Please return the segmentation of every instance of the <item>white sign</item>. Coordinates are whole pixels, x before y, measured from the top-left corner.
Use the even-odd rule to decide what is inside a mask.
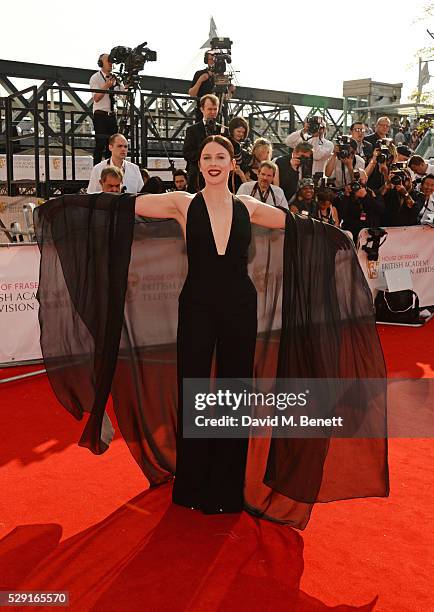
[[[387,232],[387,238],[380,247],[378,261],[369,261],[366,253],[361,247],[366,244],[369,234],[367,228],[361,231],[358,238],[359,248],[358,253],[359,261],[374,297],[378,290],[387,288],[385,273],[392,270],[410,270],[412,285],[419,298],[421,307],[434,305],[434,228],[427,226],[412,226],[410,227],[397,227],[385,228]]]
[[[13,155],[13,176],[14,180],[35,180],[35,157],[32,155]],[[75,180],[89,180],[90,175],[93,165],[93,158],[90,156],[75,156]],[[63,180],[63,156],[49,156],[49,163],[50,180]],[[7,176],[6,155],[0,155],[0,181],[7,181]],[[45,156],[40,154],[39,161],[40,182],[44,182],[46,178],[45,167]],[[66,179],[72,180],[72,158],[67,155],[66,162]]]
[[[0,250],[0,363],[7,363],[38,359],[42,358],[39,341],[38,304],[36,298],[39,274],[39,251],[37,245],[29,244],[21,246],[3,246]]]

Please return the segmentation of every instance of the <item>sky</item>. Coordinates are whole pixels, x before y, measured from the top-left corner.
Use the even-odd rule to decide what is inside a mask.
[[[0,40],[0,59],[96,69],[96,57],[116,45],[135,46],[147,40],[149,48],[157,51],[158,61],[145,66],[144,74],[190,79],[195,71],[203,67],[201,45],[207,40],[211,14],[215,21],[219,36],[231,37],[233,64],[239,85],[303,93],[342,97],[342,81],[362,78],[391,83],[404,82],[402,103],[416,87],[418,75],[416,53],[419,48],[434,45],[425,28],[434,29],[434,18],[421,21],[422,11],[428,0],[413,0],[409,4],[386,0],[369,0],[350,2],[343,0],[312,1],[308,3],[276,0],[272,2],[238,2],[223,0],[214,3],[165,0],[160,3],[105,1],[101,3],[79,0],[66,3],[50,0],[39,2],[20,0],[19,6],[11,2],[2,4],[2,22],[12,26],[3,28]],[[431,71],[434,76],[434,62]]]

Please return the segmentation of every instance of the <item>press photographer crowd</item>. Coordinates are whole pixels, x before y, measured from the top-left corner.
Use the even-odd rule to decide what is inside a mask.
[[[346,230],[356,243],[360,229],[397,226],[407,226],[434,222],[434,166],[413,152],[418,144],[421,130],[407,119],[380,117],[372,128],[362,121],[353,122],[347,135],[340,135],[332,141],[327,138],[327,124],[323,116],[314,115],[307,118],[302,128],[291,133],[286,137],[287,153],[274,155],[272,143],[265,138],[249,139],[249,122],[242,116],[227,117],[227,101],[236,90],[226,72],[231,60],[229,39],[212,39],[211,49],[204,54],[205,68],[195,73],[188,94],[197,99],[194,123],[187,128],[183,148],[186,169],[173,169],[173,183],[169,187],[158,177],[128,161],[128,141],[116,118],[115,103],[116,93],[138,85],[137,74],[146,61],[155,61],[157,55],[143,44],[133,50],[118,46],[108,54],[101,54],[98,60],[99,71],[92,76],[89,87],[108,91],[93,94],[93,113],[96,142],[93,168],[87,191],[93,193],[100,191],[138,193],[162,193],[167,189],[188,191],[194,193],[203,187],[203,179],[199,171],[198,158],[202,141],[209,135],[220,134],[230,139],[234,147],[237,167],[229,179],[229,189],[235,194],[248,194],[270,205],[283,207],[297,214],[314,218]],[[113,75],[113,62],[121,63],[121,74]]]

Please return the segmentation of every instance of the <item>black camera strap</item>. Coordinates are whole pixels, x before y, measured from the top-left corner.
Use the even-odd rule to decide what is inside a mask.
[[[265,194],[262,193],[259,187],[258,182],[255,182],[255,184],[250,195],[252,196],[250,197],[255,197],[256,192],[259,192],[260,199],[263,203],[267,203],[268,196],[271,194],[274,206],[276,206],[276,200],[274,192],[271,185],[270,187],[269,187],[265,193]]]

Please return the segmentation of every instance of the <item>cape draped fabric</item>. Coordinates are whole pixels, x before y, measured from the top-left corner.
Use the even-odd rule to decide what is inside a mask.
[[[173,478],[176,462],[177,386],[176,365],[177,302],[187,271],[186,247],[179,224],[172,220],[141,220],[134,217],[135,195],[98,194],[58,197],[35,209],[35,228],[41,255],[39,290],[41,345],[49,380],[58,399],[78,420],[90,413],[79,444],[98,454],[107,450],[114,431],[104,409],[111,391],[118,425],[134,458],[153,486]],[[386,379],[385,364],[375,325],[371,295],[351,243],[343,232],[329,225],[288,214],[285,232],[254,227],[249,260],[249,272],[258,292],[258,329],[254,378],[268,379],[315,378],[329,379],[332,398],[339,392],[339,379]],[[337,408],[356,437],[301,439],[275,438],[250,438],[245,482],[245,506],[250,512],[303,529],[308,522],[313,503],[358,497],[389,495],[385,383],[378,392],[348,393]]]

